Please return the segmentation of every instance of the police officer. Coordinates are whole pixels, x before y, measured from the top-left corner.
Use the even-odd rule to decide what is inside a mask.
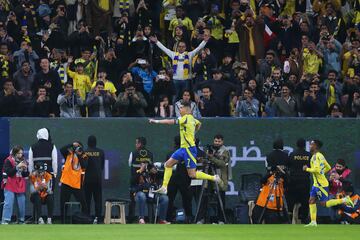
[[[296,141],[297,149],[290,154],[289,169],[290,167],[290,179],[288,189],[287,197],[289,211],[292,212],[295,203],[301,203],[301,207],[299,211],[299,217],[304,223],[307,219],[309,210],[308,202],[309,196],[310,181],[310,177],[308,172],[303,171],[303,166],[306,165],[310,167],[310,162],[311,154],[305,150],[305,140],[301,138]]]
[[[91,208],[91,202],[93,197],[95,204],[95,215],[94,224],[98,223],[99,220],[102,214],[102,175],[104,168],[105,158],[104,151],[97,147],[97,140],[95,136],[92,135],[88,137],[88,148],[84,151],[88,157],[88,163],[84,183],[84,188],[86,201],[88,208],[88,213],[90,216]]]
[[[129,160],[129,166],[131,171],[130,186],[130,197],[131,201],[129,205],[129,217],[131,220],[134,216],[135,212],[135,204],[134,193],[136,193],[135,189],[137,188],[137,183],[138,177],[137,170],[141,169],[141,164],[144,163],[153,163],[153,155],[146,147],[147,142],[145,137],[137,137],[136,139],[135,146],[135,150],[130,153]]]

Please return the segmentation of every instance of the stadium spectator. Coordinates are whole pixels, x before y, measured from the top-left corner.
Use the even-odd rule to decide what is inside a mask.
[[[298,117],[299,108],[299,104],[297,100],[291,95],[291,89],[289,85],[290,84],[284,84],[282,87],[281,93],[281,97],[276,97],[272,105],[275,111],[275,116],[278,117]]]
[[[20,114],[21,104],[21,99],[14,86],[13,82],[9,79],[8,79],[4,81],[3,85],[3,89],[0,93],[0,116],[5,117],[15,117],[19,115]]]
[[[239,100],[236,107],[236,111],[235,115],[239,117],[258,117],[259,106],[259,102],[257,99],[253,98],[253,91],[249,88],[245,88],[243,96],[244,98],[243,100]]]
[[[333,118],[341,118],[343,117],[343,113],[341,109],[339,104],[335,103],[331,104],[333,105],[330,105],[328,113],[328,117]]]
[[[155,111],[156,115],[162,117],[162,118],[166,118],[173,117],[174,115],[174,109],[173,105],[171,105],[167,96],[160,96],[160,101],[158,105],[155,109]]]
[[[5,159],[2,173],[4,177],[1,183],[1,186],[4,190],[4,204],[2,216],[2,224],[9,224],[11,220],[15,198],[16,197],[19,212],[18,221],[19,224],[25,224],[25,205],[26,183],[26,179],[29,175],[28,168],[27,164],[24,158],[23,148],[20,146],[16,146],[11,149],[10,155]]]
[[[213,90],[212,93],[213,98],[217,104],[218,106],[218,111],[219,109],[218,115],[224,117],[229,116],[230,114],[229,104],[230,100],[229,96],[230,96],[231,92],[237,92],[239,89],[236,85],[228,81],[225,81],[223,77],[224,77],[222,71],[219,69],[214,69],[212,72],[212,79],[208,81],[205,81],[201,83],[197,86],[198,89],[203,87],[204,86],[209,86]]]
[[[21,69],[17,70],[14,74],[13,77],[15,88],[22,99],[22,109],[23,115],[26,115],[26,109],[29,108],[30,103],[33,95],[32,90],[32,86],[34,79],[34,72],[31,68],[29,62],[25,61],[21,63]]]
[[[132,82],[128,82],[125,86],[125,91],[120,93],[117,98],[115,105],[115,107],[119,109],[120,113],[120,116],[125,117],[145,117],[145,109],[148,105],[142,93],[138,91],[137,90],[134,83]]]
[[[318,83],[314,82],[312,83],[311,84],[310,89],[304,91],[303,100],[303,109],[305,117],[324,117],[326,114],[326,108],[327,110],[326,101],[326,97],[321,93],[320,88]]]
[[[192,75],[191,70],[191,65],[193,57],[203,48],[204,48],[210,37],[208,32],[204,34],[204,39],[201,43],[197,48],[190,52],[186,51],[187,47],[185,42],[179,43],[178,47],[176,51],[172,51],[166,48],[161,42],[157,40],[157,37],[151,37],[150,40],[154,43],[171,58],[172,64],[174,84],[175,84],[176,96],[178,100],[181,96],[180,95],[184,89],[190,89],[190,76]],[[171,22],[170,25],[171,28]]]
[[[85,103],[88,108],[88,113],[89,117],[99,117],[103,118],[106,117],[110,117],[112,116],[111,109],[112,105],[115,103],[115,99],[114,99],[109,91],[104,89],[105,85],[103,81],[100,81],[96,82],[95,87],[87,96],[86,101]]]
[[[218,105],[215,101],[212,96],[212,92],[211,87],[207,86],[203,86],[201,91],[202,95],[198,103],[198,108],[202,117],[214,117],[218,116],[219,108],[218,110]]]
[[[37,92],[37,93],[34,97],[31,108],[31,116],[38,117],[55,117],[54,109],[49,96],[47,96],[47,90],[45,86],[39,86]]]
[[[59,94],[60,94],[62,90],[60,77],[59,76],[57,72],[51,69],[50,68],[50,64],[49,59],[45,58],[40,59],[40,64],[41,70],[37,73],[36,73],[34,77],[34,81],[32,87],[34,97],[38,92],[39,86],[44,86],[51,105],[51,109],[53,109],[55,116],[58,116],[58,111],[57,98]]]
[[[192,115],[196,118],[201,118],[201,114],[195,102],[191,100],[192,96],[191,96],[192,94],[190,90],[187,90],[185,89],[182,94],[182,99],[176,102],[174,107],[175,109],[175,115],[177,118],[181,116],[180,113],[180,107],[183,102],[187,102],[190,103]]]
[[[72,118],[81,117],[80,108],[84,103],[77,91],[74,91],[72,82],[66,82],[64,85],[64,92],[59,95],[57,101],[57,102],[60,108],[60,117],[68,118]]]

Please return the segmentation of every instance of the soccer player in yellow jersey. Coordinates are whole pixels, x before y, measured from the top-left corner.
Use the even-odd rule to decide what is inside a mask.
[[[179,124],[180,130],[181,145],[179,149],[173,153],[169,160],[165,161],[165,170],[163,182],[162,187],[155,192],[165,194],[167,193],[167,187],[172,174],[172,167],[179,162],[185,161],[189,177],[192,178],[214,181],[219,183],[221,180],[218,175],[212,176],[200,171],[196,171],[196,161],[197,151],[195,143],[195,132],[200,129],[201,123],[191,115],[191,108],[190,103],[183,102],[180,106],[180,113],[181,117],[176,120],[174,119],[169,119],[159,120],[149,119],[149,123],[168,124]]]
[[[310,151],[312,155],[310,162],[310,168],[306,165],[303,166],[303,170],[312,174],[313,180],[313,185],[310,194],[309,205],[311,222],[307,226],[317,226],[316,218],[317,212],[316,201],[318,200],[322,206],[327,207],[331,207],[342,204],[348,204],[346,205],[354,206],[353,202],[348,196],[344,198],[340,199],[328,199],[328,189],[329,183],[325,175],[331,168],[323,155],[320,151],[320,149],[322,146],[322,142],[318,140],[313,140],[310,145]]]

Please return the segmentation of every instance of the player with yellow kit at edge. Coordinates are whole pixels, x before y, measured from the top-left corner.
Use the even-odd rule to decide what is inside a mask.
[[[196,171],[196,160],[197,152],[195,142],[195,132],[199,130],[201,126],[201,122],[195,119],[191,113],[191,108],[190,103],[183,102],[180,107],[180,111],[181,117],[177,119],[169,119],[159,120],[149,119],[149,123],[164,124],[179,124],[180,129],[180,133],[181,145],[179,149],[173,153],[171,157],[165,163],[165,169],[163,182],[162,187],[155,192],[162,194],[167,194],[167,187],[172,174],[172,167],[179,162],[185,161],[186,166],[189,177],[193,179],[200,179],[214,181],[218,183],[222,181],[218,175],[213,176],[200,171]]]
[[[313,180],[313,184],[312,188],[310,192],[309,205],[311,222],[305,227],[313,226],[317,226],[316,218],[317,214],[316,200],[319,200],[321,205],[329,208],[337,205],[344,204],[354,207],[354,203],[352,201],[349,196],[345,197],[341,199],[334,199],[328,200],[328,189],[329,183],[325,175],[331,168],[323,155],[320,151],[323,143],[318,140],[313,140],[310,145],[310,151],[312,155],[310,162],[310,168],[306,165],[303,166],[303,170],[312,174]]]

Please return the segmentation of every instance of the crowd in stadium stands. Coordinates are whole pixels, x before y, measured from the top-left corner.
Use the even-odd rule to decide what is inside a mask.
[[[0,0],[0,73],[2,90],[0,94],[0,116],[67,117],[142,117],[147,116],[170,117],[177,115],[178,100],[190,102],[197,117],[220,117],[360,117],[360,3],[356,0],[191,0]]]

